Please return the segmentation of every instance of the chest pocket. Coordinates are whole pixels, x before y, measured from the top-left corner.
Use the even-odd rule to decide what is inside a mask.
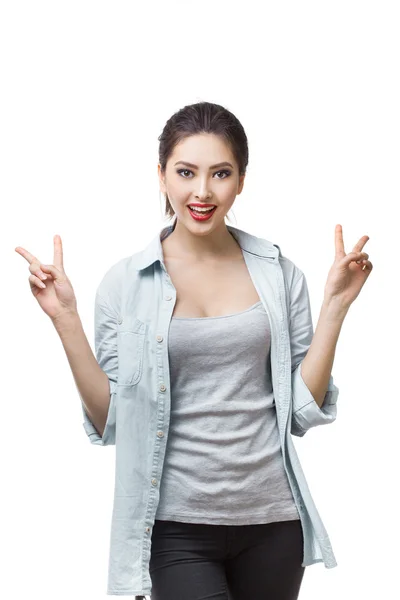
[[[137,384],[142,374],[146,324],[135,317],[127,317],[125,316],[118,325],[118,385],[126,386]]]

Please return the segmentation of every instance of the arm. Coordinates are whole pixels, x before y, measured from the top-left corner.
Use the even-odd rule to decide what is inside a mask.
[[[304,382],[310,391],[317,404],[321,408],[325,399],[325,395],[330,378],[335,354],[336,346],[341,329],[346,313],[341,313],[332,305],[325,301],[322,305],[316,330],[309,348],[306,355],[301,364],[301,374]]]
[[[310,300],[305,275],[300,270],[300,274],[296,279],[290,291],[289,327],[290,332],[292,385],[292,411],[291,434],[301,437],[311,428],[318,425],[331,423],[336,419],[337,411],[336,402],[340,391],[334,382],[331,372],[336,344],[344,316],[340,318],[328,304],[323,304],[317,328],[314,336]]]
[[[116,339],[116,317],[100,296],[96,293],[95,314],[95,348],[97,359],[94,355],[85,334],[78,314],[53,322],[59,335],[68,359],[81,400],[84,420],[83,426],[92,444],[107,445],[115,444],[115,399],[117,362]]]

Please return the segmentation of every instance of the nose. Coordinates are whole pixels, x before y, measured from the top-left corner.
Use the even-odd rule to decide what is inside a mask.
[[[204,201],[210,198],[212,194],[212,193],[207,182],[203,180],[199,187],[195,193],[195,197],[200,201]]]

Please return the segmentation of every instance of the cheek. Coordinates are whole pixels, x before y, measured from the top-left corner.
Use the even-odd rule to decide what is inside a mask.
[[[171,189],[171,187],[169,191],[170,193],[170,198],[172,198],[175,204],[178,206],[186,204],[190,195],[187,191],[182,191],[182,189]]]
[[[193,189],[187,185],[179,185],[179,183],[175,183],[170,185],[168,189],[171,197],[174,198],[175,202],[179,203],[183,202],[187,202],[188,197],[192,197]]]
[[[237,183],[235,181],[231,181],[225,185],[227,186],[221,187],[219,194],[221,201],[232,202],[233,202],[236,196],[238,189]]]

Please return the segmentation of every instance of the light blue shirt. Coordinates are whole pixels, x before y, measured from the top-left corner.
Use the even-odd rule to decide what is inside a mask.
[[[91,443],[99,445],[115,445],[115,482],[110,543],[107,595],[151,595],[151,580],[149,570],[152,530],[160,497],[159,493],[169,429],[171,405],[168,335],[176,298],[176,292],[165,266],[161,241],[173,231],[175,222],[161,230],[144,249],[115,263],[105,274],[96,291],[95,304],[95,352],[98,363],[110,380],[110,402],[106,424],[102,438],[88,417],[81,397],[84,420],[83,425]],[[268,316],[271,335],[271,372],[280,442],[284,467],[302,524],[304,542],[303,567],[323,561],[326,568],[334,568],[337,564],[328,535],[309,490],[291,435],[302,436],[312,427],[331,423],[336,420],[338,391],[331,375],[322,408],[318,406],[301,376],[301,364],[310,346],[314,334],[308,290],[304,274],[292,261],[283,256],[279,246],[227,224],[228,230],[238,242],[253,283]]]

